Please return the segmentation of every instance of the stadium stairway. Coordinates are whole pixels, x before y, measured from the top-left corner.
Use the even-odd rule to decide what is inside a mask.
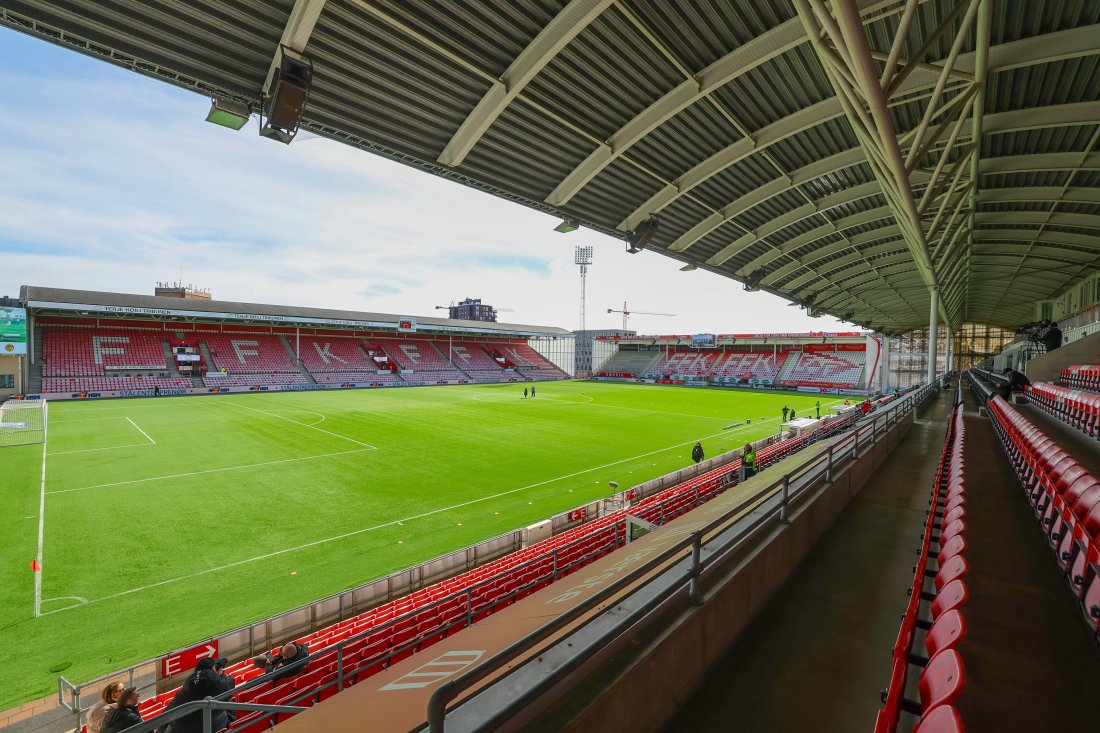
[[[313,375],[309,372],[304,363],[298,356],[291,345],[286,335],[280,335],[279,338],[294,363],[297,365],[297,369],[310,384],[316,384],[317,382]]]
[[[161,342],[162,349],[168,370],[169,376],[174,377],[180,377],[181,375],[178,369],[175,357],[174,357],[170,343],[166,340]]]
[[[904,588],[912,582],[918,538],[926,517],[928,491],[935,475],[952,406],[950,393],[943,392],[815,546],[810,556],[709,675],[709,680],[681,705],[681,715],[665,729],[666,733],[742,730],[778,731],[813,730],[871,733],[881,701],[878,693],[889,683],[891,654],[898,634],[898,618],[909,600]],[[969,731],[1055,731],[1073,733],[1095,730],[1094,705],[1087,691],[1100,689],[1100,656],[1084,631],[1054,563],[988,419],[978,416],[975,399],[968,394],[964,414],[967,443],[964,458],[967,486],[967,549],[969,600],[963,611],[968,631],[958,648],[967,672],[966,686],[954,704]],[[918,699],[918,674],[910,672],[906,698]],[[905,713],[897,731],[911,731],[918,718]]]

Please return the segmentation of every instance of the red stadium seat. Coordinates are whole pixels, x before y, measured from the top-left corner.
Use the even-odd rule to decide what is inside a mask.
[[[955,708],[949,705],[940,705],[924,716],[919,724],[913,728],[912,733],[965,733],[961,719]]]
[[[938,706],[950,704],[958,697],[966,682],[966,674],[960,655],[953,649],[947,649],[933,657],[920,677],[918,685],[922,710],[929,711]]]

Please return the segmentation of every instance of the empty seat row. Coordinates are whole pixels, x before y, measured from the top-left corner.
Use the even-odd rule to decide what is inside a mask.
[[[866,351],[851,352],[817,353],[799,352],[795,354],[795,362],[780,383],[794,386],[819,384],[829,386],[844,386],[853,387],[860,382],[866,357]]]
[[[1039,529],[1045,537],[1083,620],[1093,635],[1100,641],[1100,478],[1089,473],[1082,465],[998,395],[986,403],[996,431],[1035,515]]]
[[[1060,374],[1060,381],[1068,386],[1079,389],[1086,389],[1094,391],[1100,391],[1100,365],[1072,365],[1062,370]]]
[[[42,377],[105,375],[109,369],[150,369],[163,370],[167,368],[162,342],[165,336],[163,331],[136,329],[100,329],[84,327],[47,326],[42,328]]]
[[[204,335],[202,339],[205,343],[214,365],[212,371],[224,369],[231,374],[239,374],[290,372],[297,372],[298,368],[280,337],[274,335],[221,333]]]
[[[1092,392],[1085,390],[1037,382],[1028,387],[1029,398],[1040,408],[1062,421],[1094,437],[1100,438],[1100,392]]]
[[[957,647],[968,631],[962,609],[970,594],[964,580],[969,568],[966,559],[966,483],[963,475],[965,430],[961,408],[957,406],[950,421],[933,488],[929,511],[925,521],[908,601],[893,650],[889,684],[882,696],[883,708],[879,711],[874,728],[875,733],[893,733],[898,729],[901,712],[908,712],[922,717],[913,733],[962,733],[964,729],[960,716],[952,705],[965,686],[966,670]],[[918,701],[905,698],[908,680],[913,673],[918,675]]]
[[[152,390],[159,387],[161,390],[187,388],[192,386],[191,379],[184,377],[142,377],[103,376],[105,377],[48,377],[42,379],[42,390],[46,393],[80,391],[80,392],[97,391],[146,390]]]
[[[785,350],[774,353],[744,352],[728,352],[724,360],[720,360],[712,372],[711,377],[726,379],[732,378],[739,379],[743,377],[767,380],[774,380],[790,354]]]

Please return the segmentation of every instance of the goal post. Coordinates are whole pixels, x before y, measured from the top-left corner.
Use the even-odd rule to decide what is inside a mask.
[[[47,411],[47,400],[10,400],[0,404],[0,448],[44,443],[45,438]]]

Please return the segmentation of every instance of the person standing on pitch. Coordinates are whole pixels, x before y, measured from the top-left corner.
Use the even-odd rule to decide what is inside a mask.
[[[820,419],[821,414],[820,409],[821,411],[821,407],[820,400],[816,400],[816,419]]]
[[[526,387],[525,386],[523,396],[525,400],[528,396],[528,388]]]
[[[533,399],[536,395],[536,388],[533,384],[531,387],[531,396]]]
[[[692,459],[694,463],[698,464],[703,460],[704,456],[704,452],[700,442],[697,441],[694,446],[691,453]]]
[[[789,415],[789,420],[793,421],[795,418],[795,410],[791,409]]]
[[[782,409],[783,418],[783,422],[786,422],[788,419],[788,414],[790,410],[785,404]]]

